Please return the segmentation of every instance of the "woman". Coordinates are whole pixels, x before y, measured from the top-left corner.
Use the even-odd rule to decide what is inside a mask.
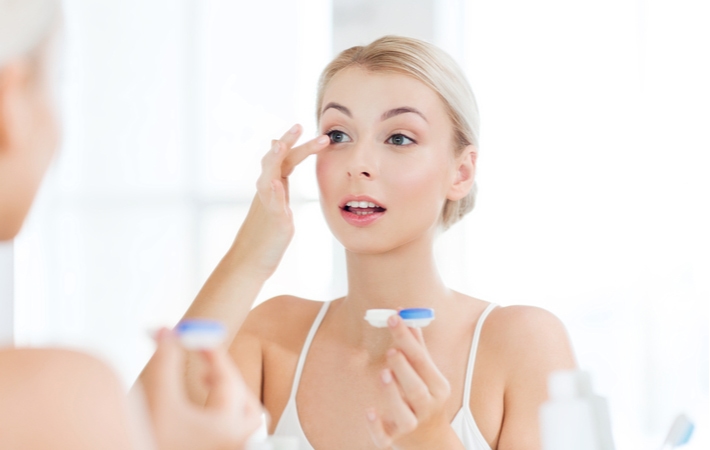
[[[145,433],[146,424],[136,420],[140,411],[130,409],[117,376],[104,364],[82,353],[55,349],[0,349],[0,448],[23,449],[114,449],[118,450],[158,448],[163,449],[208,449],[239,448],[260,421],[261,409],[256,400],[248,392],[225,351],[212,351],[202,354],[212,395],[205,408],[196,406],[187,400],[182,376],[183,352],[174,336],[165,329],[157,335],[158,348],[153,359],[155,370],[141,381],[153,428]],[[11,240],[19,231],[57,145],[57,126],[50,98],[50,63],[52,38],[59,16],[58,2],[50,0],[0,0],[0,241]]]
[[[478,147],[478,116],[475,100],[463,74],[450,57],[432,45],[409,38],[384,37],[366,46],[347,49],[325,68],[320,81],[316,106],[320,137],[294,148],[301,131],[297,125],[273,144],[264,157],[254,202],[232,246],[185,315],[218,318],[228,323],[234,337],[230,351],[249,385],[260,396],[272,418],[271,433],[297,435],[303,449],[393,448],[539,449],[538,408],[545,399],[548,373],[576,366],[564,326],[551,314],[539,308],[516,306],[502,308],[447,288],[438,274],[432,249],[437,235],[472,209],[475,192],[474,180]],[[322,303],[289,296],[276,297],[248,312],[260,288],[276,268],[294,232],[288,201],[288,177],[295,166],[307,156],[316,153],[321,205],[330,229],[346,250],[349,292],[342,298]],[[389,320],[387,329],[373,328],[363,318],[367,309],[423,307],[434,308],[437,320],[422,330],[407,328],[396,315]],[[190,395],[198,401],[208,394],[192,382]],[[196,362],[188,364],[189,379],[195,380]]]

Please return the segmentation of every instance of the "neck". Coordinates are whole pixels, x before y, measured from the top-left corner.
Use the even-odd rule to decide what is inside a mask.
[[[346,257],[348,273],[348,293],[343,301],[340,311],[353,344],[360,348],[364,348],[374,359],[380,358],[391,344],[391,337],[387,329],[374,328],[364,320],[366,310],[378,308],[395,309],[402,308],[423,307],[444,310],[439,307],[452,300],[454,293],[445,286],[437,270],[433,250],[433,237],[426,237],[409,243],[388,252],[379,254],[359,254],[346,251]]]

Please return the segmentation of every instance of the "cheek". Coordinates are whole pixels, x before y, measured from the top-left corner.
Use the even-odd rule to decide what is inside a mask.
[[[319,188],[322,197],[327,195],[329,191],[329,186],[332,186],[332,181],[336,172],[337,162],[333,155],[328,153],[322,153],[317,155],[316,166],[316,175]]]
[[[445,169],[436,161],[417,161],[410,164],[398,164],[394,167],[389,167],[387,180],[391,183],[392,191],[412,201],[416,201],[423,204],[440,203],[435,200],[442,199],[445,195],[444,186],[447,173]]]

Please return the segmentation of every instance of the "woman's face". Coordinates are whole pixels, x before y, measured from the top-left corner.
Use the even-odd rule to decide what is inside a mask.
[[[337,239],[350,251],[358,253],[380,253],[393,250],[419,238],[434,238],[446,199],[458,200],[461,196],[455,187],[461,176],[460,163],[470,155],[455,156],[453,145],[453,128],[443,102],[433,90],[414,78],[400,74],[372,72],[352,66],[336,74],[326,88],[321,106],[320,132],[331,136],[331,145],[317,155],[317,171],[321,204],[326,220]]]
[[[0,162],[0,241],[11,239],[17,234],[27,214],[44,175],[49,165],[58,142],[58,129],[49,87],[49,82],[43,54],[40,61],[19,61],[0,69]]]

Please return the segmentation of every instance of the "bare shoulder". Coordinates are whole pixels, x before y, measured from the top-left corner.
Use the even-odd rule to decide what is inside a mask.
[[[242,328],[244,332],[265,341],[280,341],[284,339],[291,339],[305,330],[306,334],[322,305],[322,302],[309,300],[293,296],[284,295],[272,298],[262,303],[253,309],[248,316]]]
[[[123,386],[112,370],[103,362],[84,353],[58,349],[13,349],[0,352],[0,434],[3,438],[4,448],[34,448],[51,449],[58,448],[91,449],[96,448],[117,449],[128,448],[131,444],[128,432],[128,413]],[[42,423],[43,433],[36,433],[36,423]]]
[[[92,390],[99,395],[105,397],[122,398],[125,394],[124,387],[115,372],[105,363],[87,354],[76,351],[61,349],[13,349],[0,352],[0,395],[7,394],[20,394],[24,391],[31,392],[33,396],[42,397],[47,401],[60,399],[58,392],[69,393],[75,390]],[[3,390],[9,387],[11,389],[9,393]]]
[[[6,377],[19,376],[23,377],[32,373],[32,378],[38,381],[45,380],[48,375],[60,376],[68,373],[72,375],[71,379],[84,378],[96,378],[108,382],[119,384],[118,378],[110,368],[103,362],[87,354],[77,351],[61,349],[8,349],[0,351],[0,373]]]
[[[273,395],[269,396],[264,394],[285,392],[287,398],[291,377],[283,375],[295,371],[296,362],[309,330],[323,302],[307,300],[293,296],[280,296],[271,299],[257,306],[250,312],[230,348],[230,352],[242,373],[245,381],[256,395],[265,403],[273,404]],[[275,380],[278,386],[274,387],[274,378],[267,375],[272,373],[279,373]],[[272,415],[279,415],[273,412],[278,409],[272,406]],[[285,380],[286,384],[282,387],[279,383]]]
[[[575,363],[569,337],[562,321],[549,311],[541,308],[530,306],[514,305],[516,306],[501,307],[494,309],[486,321],[484,335],[488,345],[497,352],[499,363],[503,364],[511,373],[534,372],[543,372],[574,367]]]

